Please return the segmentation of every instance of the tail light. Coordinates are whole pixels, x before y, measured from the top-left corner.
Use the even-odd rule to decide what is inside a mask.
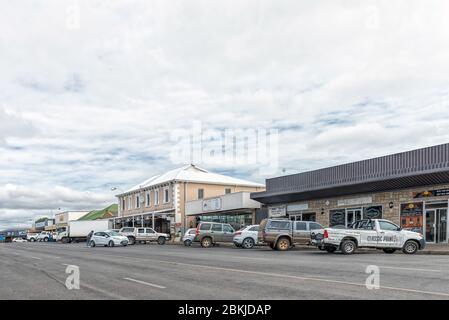
[[[324,233],[324,238],[327,239],[328,239],[329,235],[327,230],[325,230]]]
[[[234,236],[235,234],[235,236],[240,235],[243,233],[240,231],[236,231],[238,232],[235,232]]]

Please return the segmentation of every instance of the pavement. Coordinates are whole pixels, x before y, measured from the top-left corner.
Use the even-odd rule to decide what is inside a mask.
[[[91,300],[118,299],[197,299],[201,300],[232,299],[270,300],[303,299],[449,299],[449,256],[386,254],[380,251],[361,251],[353,255],[329,254],[325,251],[296,249],[286,252],[280,252],[264,247],[247,250],[222,246],[206,249],[196,246],[190,247],[152,244],[110,248],[104,247],[88,248],[82,244],[35,243],[0,244],[0,299],[87,299]],[[72,275],[74,269],[78,268],[80,276],[80,289],[66,289],[67,277]],[[379,272],[380,289],[368,289],[365,282],[373,277],[369,272]]]

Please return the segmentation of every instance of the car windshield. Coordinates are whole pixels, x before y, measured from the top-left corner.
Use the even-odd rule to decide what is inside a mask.
[[[116,232],[112,231],[108,232],[106,232],[108,235],[113,236],[120,236],[120,234]]]

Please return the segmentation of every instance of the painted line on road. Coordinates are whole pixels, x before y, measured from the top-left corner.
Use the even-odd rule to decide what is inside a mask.
[[[379,266],[380,268],[391,269],[403,270],[410,271],[419,271],[430,272],[434,272],[438,273],[445,272],[442,270],[428,269],[410,268],[397,267],[387,266]]]
[[[181,263],[169,261],[155,260],[151,261],[156,262],[174,265],[178,265],[199,268],[224,271],[231,272],[236,272],[248,274],[252,274],[264,276],[284,278],[308,281],[320,282],[338,284],[354,286],[366,288],[366,284],[356,283],[337,280],[308,277],[297,276],[272,273],[261,272],[219,267],[201,265],[193,264]],[[411,289],[395,287],[385,286],[380,286],[379,289],[383,289],[397,291],[416,293],[439,296],[445,297],[449,297],[449,293],[437,292],[426,291]]]
[[[33,256],[30,256],[30,258],[37,260],[43,260],[41,258]]]
[[[134,279],[130,278],[122,278],[125,280],[141,284],[157,288],[162,289],[166,289],[166,287],[150,283],[139,280]]]

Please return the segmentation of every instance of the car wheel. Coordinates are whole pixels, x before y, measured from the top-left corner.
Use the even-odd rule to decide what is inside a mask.
[[[208,237],[206,237],[201,240],[201,246],[204,248],[211,248],[209,247],[213,246],[212,239]]]
[[[419,247],[417,243],[418,242],[412,241],[414,240],[410,240],[405,243],[402,251],[406,254],[414,254],[418,251]]]
[[[44,242],[48,242],[50,240],[48,238],[44,238],[43,240]]]
[[[164,245],[166,241],[165,237],[159,237],[157,241],[158,244],[160,245]]]
[[[284,237],[284,238],[279,239],[276,245],[277,250],[282,251],[286,251],[290,249],[291,244],[289,239]]]
[[[114,243],[112,240],[110,242],[109,240],[108,247],[114,247]]]
[[[242,243],[242,247],[246,249],[250,249],[254,247],[254,243],[255,244],[253,239],[251,238],[245,238]]]
[[[31,238],[30,241],[31,242],[36,242],[36,239],[35,238]]]
[[[129,243],[130,245],[134,245],[136,242],[135,238],[133,237],[128,237]]]
[[[91,241],[90,243],[90,247],[95,247],[96,246],[95,241]]]
[[[390,249],[386,248],[388,249],[383,249],[384,253],[391,254],[395,253],[396,249]]]
[[[185,246],[191,246],[192,243],[191,240],[185,240],[184,243]]]
[[[347,255],[352,254],[354,253],[357,247],[355,242],[351,240],[345,240],[341,245],[341,249],[342,253]]]

